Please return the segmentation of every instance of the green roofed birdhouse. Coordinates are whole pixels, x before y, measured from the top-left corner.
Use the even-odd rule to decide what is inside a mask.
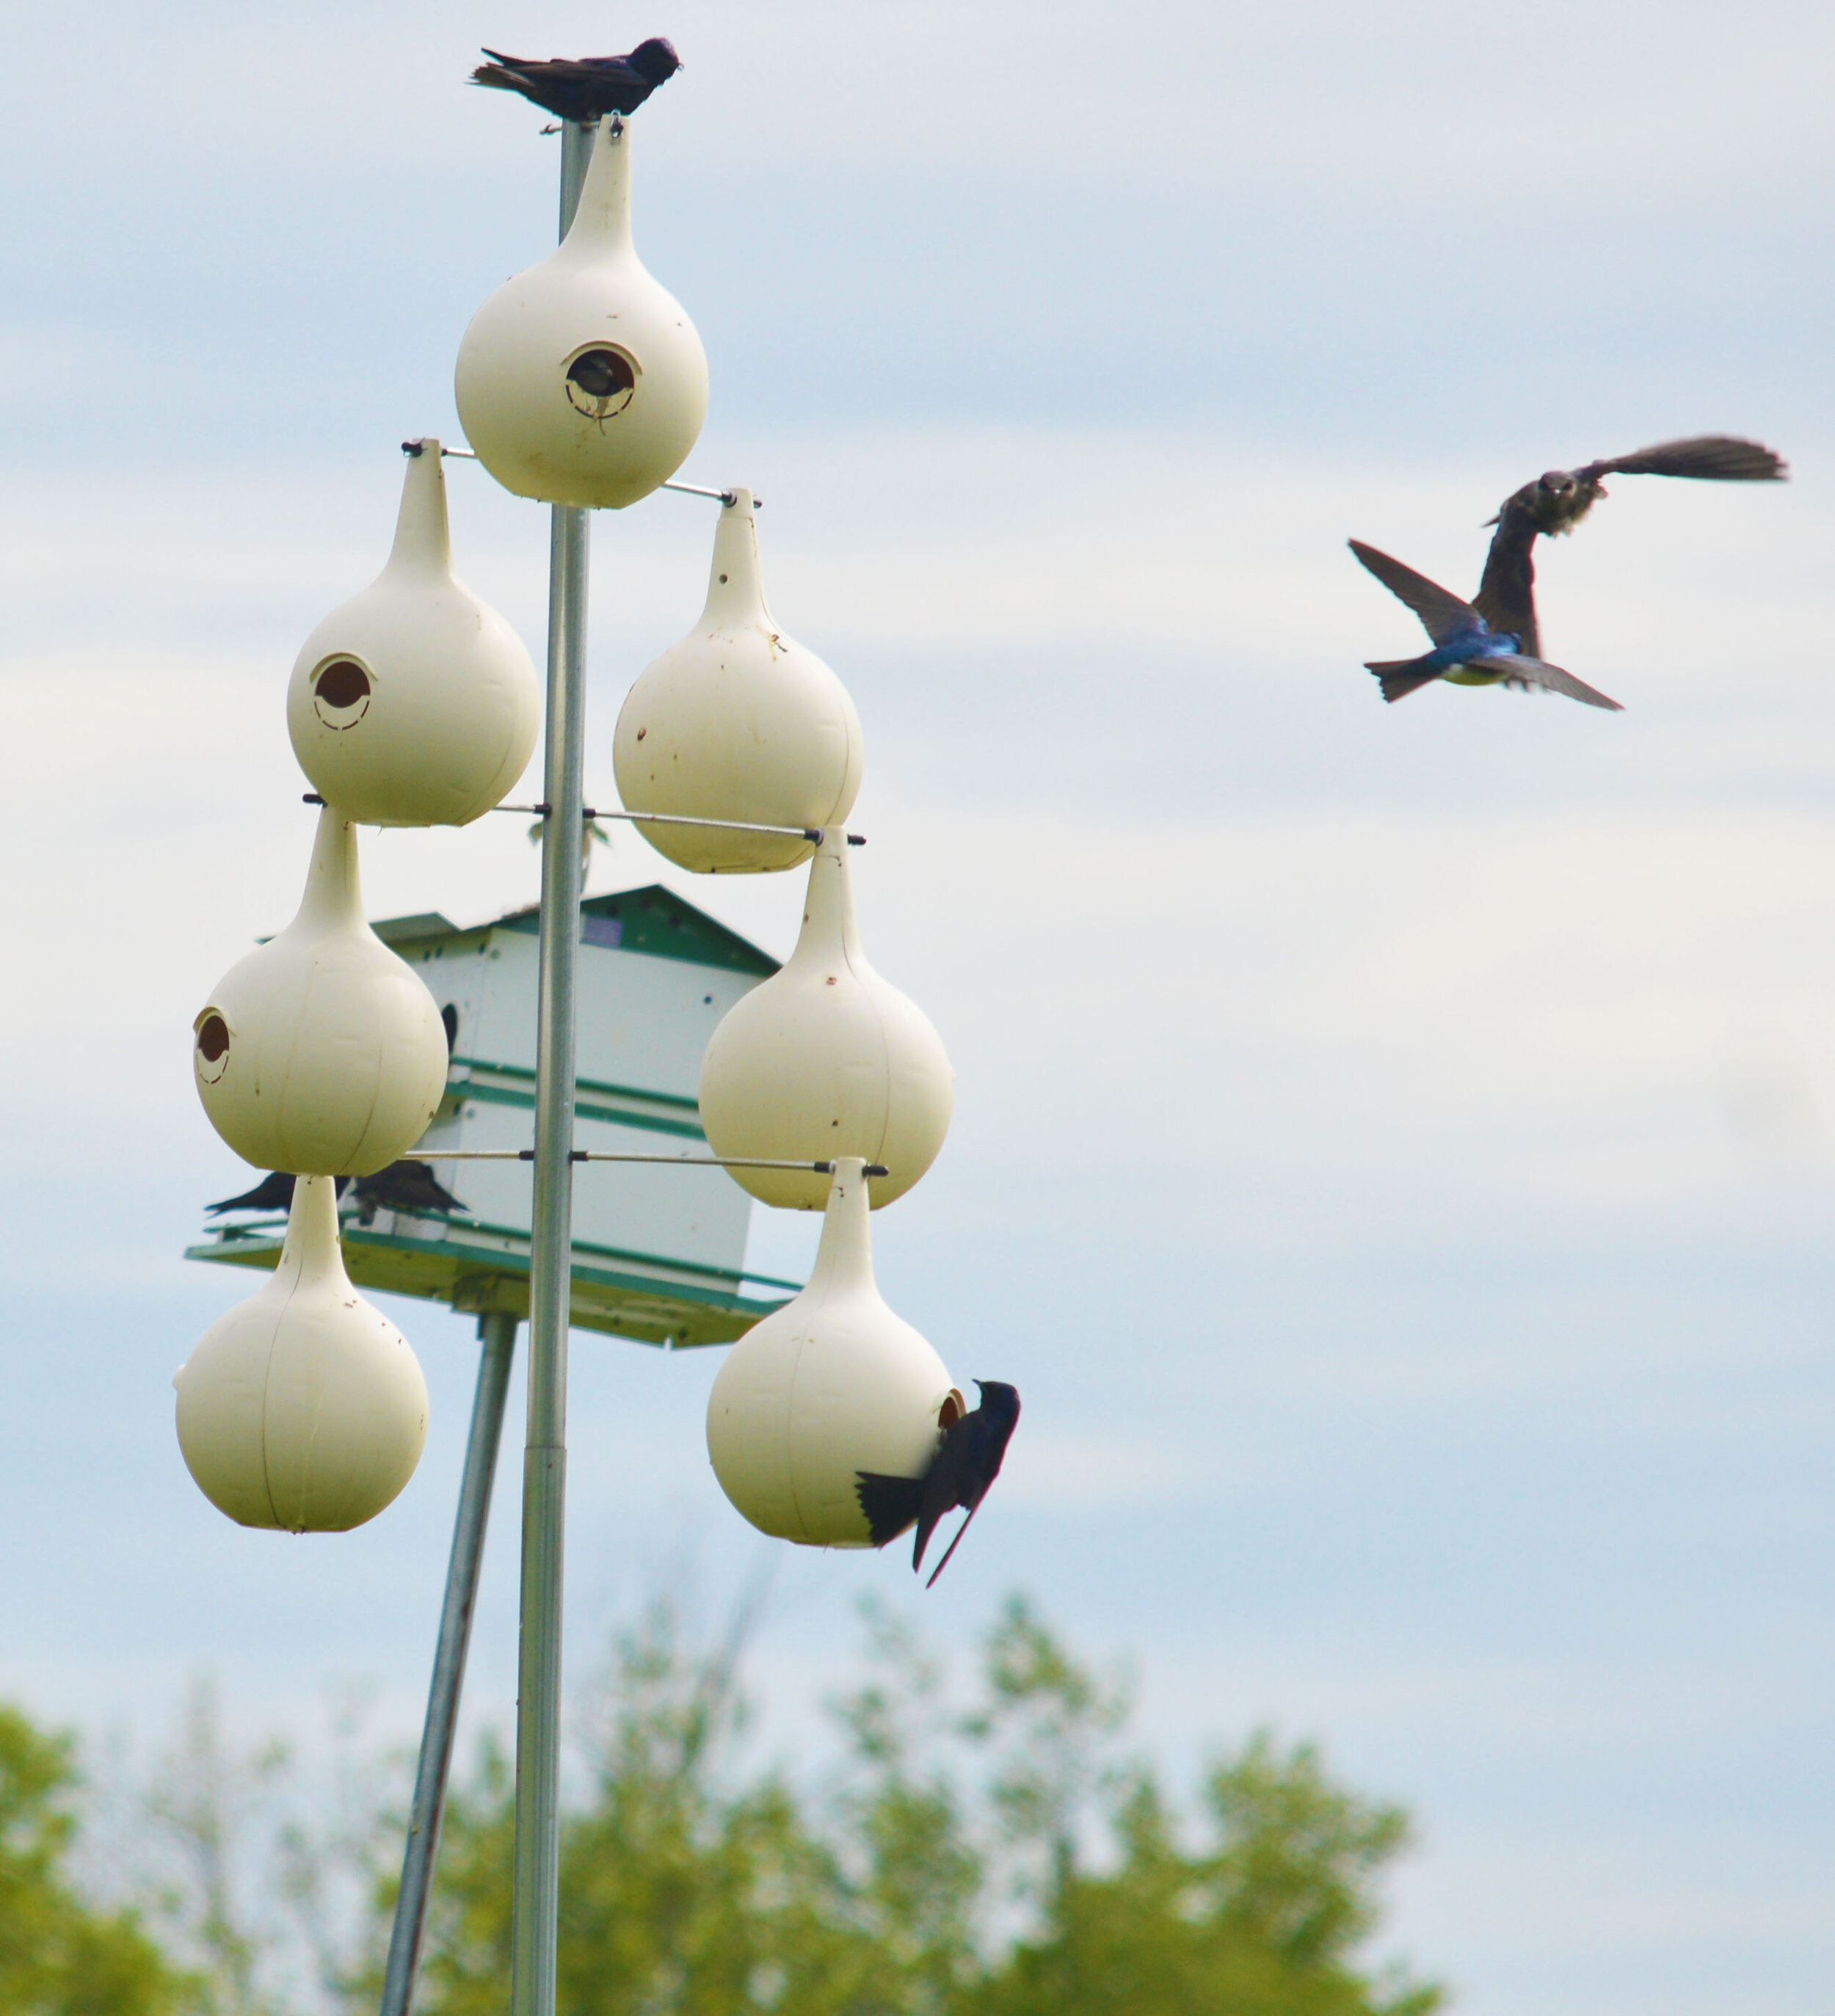
[[[707,1156],[698,1103],[701,1062],[709,1037],[733,1005],[778,970],[772,957],[671,891],[656,886],[589,898],[582,903],[577,995],[576,1147],[587,1151]],[[731,1341],[801,1284],[745,1273],[751,1199],[718,1167],[600,1164],[582,1168],[574,1181],[571,1321],[576,1326],[675,1347]],[[537,912],[532,908],[466,928],[435,914],[385,920],[371,928],[427,987],[450,1046],[443,1095],[424,1136],[405,1151],[409,1161],[444,1150],[521,1150],[533,1142],[538,964]],[[527,1314],[533,1172],[523,1161],[428,1161],[432,1183],[369,1179],[348,1187],[341,1202],[344,1265],[358,1287],[420,1296],[464,1309]],[[188,1251],[196,1259],[272,1268],[280,1255],[284,1201],[276,1213],[237,1214]]]

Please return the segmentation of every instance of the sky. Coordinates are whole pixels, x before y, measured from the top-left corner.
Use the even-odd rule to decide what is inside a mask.
[[[1835,447],[1827,383],[1835,19],[1789,5],[1292,3],[1281,7],[679,1],[667,18],[574,6],[78,8],[15,30],[1,153],[10,257],[0,277],[5,1291],[0,1694],[88,1730],[157,1733],[191,1675],[217,1676],[239,1726],[298,1727],[340,1682],[371,1684],[391,1728],[411,1733],[425,1683],[476,1352],[467,1322],[391,1302],[423,1360],[433,1422],[402,1498],[355,1534],[296,1541],[225,1522],[185,1472],[168,1381],[206,1325],[246,1290],[185,1261],[204,1201],[244,1180],[198,1107],[187,1057],[196,1003],[297,900],[312,818],[284,736],[283,683],[301,639],[388,550],[405,435],[455,434],[451,366],[475,308],[552,241],[556,145],[515,99],[466,90],[474,45],[565,52],[664,31],[687,67],[633,122],[636,242],[709,355],[712,403],[683,472],[765,498],[762,553],[773,609],[848,686],[867,736],[856,883],[878,968],[929,1013],[957,1072],[956,1117],[922,1186],[874,1220],[881,1285],[959,1378],[1013,1379],[1026,1396],[1007,1471],[947,1577],[927,1597],[901,1562],[777,1548],[725,1503],[701,1431],[717,1353],[665,1355],[593,1336],[572,1354],[569,1672],[576,1687],[647,1593],[686,1586],[716,1614],[767,1571],[770,1598],[752,1654],[766,1741],[805,1756],[859,1638],[853,1608],[878,1592],[961,1665],[1004,1593],[1029,1589],[1076,1646],[1132,1665],[1141,1734],[1178,1772],[1262,1722],[1317,1738],[1350,1782],[1414,1810],[1422,1844],[1394,1885],[1383,1948],[1447,1980],[1471,2016],[1794,2016],[1824,2007],[1835,1966]],[[1483,562],[1482,520],[1549,466],[1723,430],[1777,447],[1788,486],[1725,488],[1624,478],[1573,541],[1545,552],[1538,583],[1549,654],[1626,704],[1620,716],[1501,691],[1433,690],[1386,708],[1361,662],[1418,649],[1411,621],[1343,545],[1353,535],[1468,589]],[[701,607],[712,527],[705,506],[662,495],[595,522],[587,783],[607,797],[617,706]],[[523,822],[366,837],[371,914],[437,909],[463,921],[533,900]],[[449,482],[460,571],[540,653],[546,524],[477,468]],[[501,1722],[514,1693],[515,1396],[474,1647],[470,1715]],[[797,877],[708,887],[622,832],[595,889],[664,880],[781,956],[800,913]],[[807,1219],[759,1219],[759,1264],[807,1262]]]

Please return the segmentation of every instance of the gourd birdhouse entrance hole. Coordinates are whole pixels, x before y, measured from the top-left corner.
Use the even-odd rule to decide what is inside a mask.
[[[557,504],[615,509],[639,501],[674,474],[698,439],[708,405],[707,365],[699,337],[680,305],[639,261],[630,233],[629,129],[615,117],[601,121],[571,229],[556,252],[502,286],[478,311],[460,344],[454,393],[467,441],[494,478],[515,494]]]
[[[589,898],[582,905],[577,991],[576,1143],[583,1149],[666,1154],[708,1153],[699,1111],[696,1078],[707,1039],[731,1007],[777,970],[770,956],[671,892],[655,887]],[[574,1324],[654,1345],[695,1345],[730,1341],[800,1283],[745,1272],[752,1201],[719,1168],[600,1165],[576,1175],[572,1208]],[[382,921],[374,934],[429,993],[441,1081],[436,1110],[424,1132],[400,1151],[409,1160],[444,1149],[520,1150],[532,1139],[538,977],[536,913],[523,909],[467,929],[431,914]],[[341,1204],[345,1265],[359,1286],[436,1299],[465,1309],[526,1312],[533,1193],[529,1165],[516,1161],[431,1162],[428,1169],[464,1208],[452,1212],[391,1184],[380,1206],[348,1190]],[[216,1229],[190,1257],[252,1266],[273,1265],[280,1229],[272,1215],[249,1214]]]
[[[453,574],[441,443],[429,438],[410,444],[395,540],[388,564],[375,582],[323,619],[297,653],[287,693],[288,730],[297,758],[319,795],[352,820],[382,826],[466,825],[496,805],[524,772],[533,749],[539,715],[537,678],[526,650],[506,619],[475,596]]]

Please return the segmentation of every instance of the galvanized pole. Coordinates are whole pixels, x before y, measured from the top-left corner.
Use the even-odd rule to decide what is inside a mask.
[[[490,1313],[480,1318],[481,1359],[404,1861],[380,2004],[381,2016],[409,2016],[418,1971],[443,1818],[456,1721],[518,1320],[513,1314]]]
[[[571,1286],[571,1220],[575,1059],[575,999],[582,877],[583,716],[589,526],[585,509],[553,506],[544,795],[546,805],[541,896],[528,1418],[524,1485],[510,2001],[512,2016],[554,2016],[559,1891],[559,1766],[567,1363]],[[596,135],[595,127],[569,121],[562,124],[561,235],[571,225]]]

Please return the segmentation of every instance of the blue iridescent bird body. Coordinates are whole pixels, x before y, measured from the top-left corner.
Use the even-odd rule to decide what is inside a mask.
[[[1384,700],[1393,702],[1438,679],[1470,686],[1504,684],[1540,687],[1595,707],[1620,711],[1620,704],[1561,668],[1522,649],[1523,639],[1516,631],[1494,630],[1476,607],[1382,552],[1354,539],[1349,542],[1358,561],[1417,615],[1432,641],[1432,650],[1410,661],[1367,661],[1367,668],[1379,680]]]

